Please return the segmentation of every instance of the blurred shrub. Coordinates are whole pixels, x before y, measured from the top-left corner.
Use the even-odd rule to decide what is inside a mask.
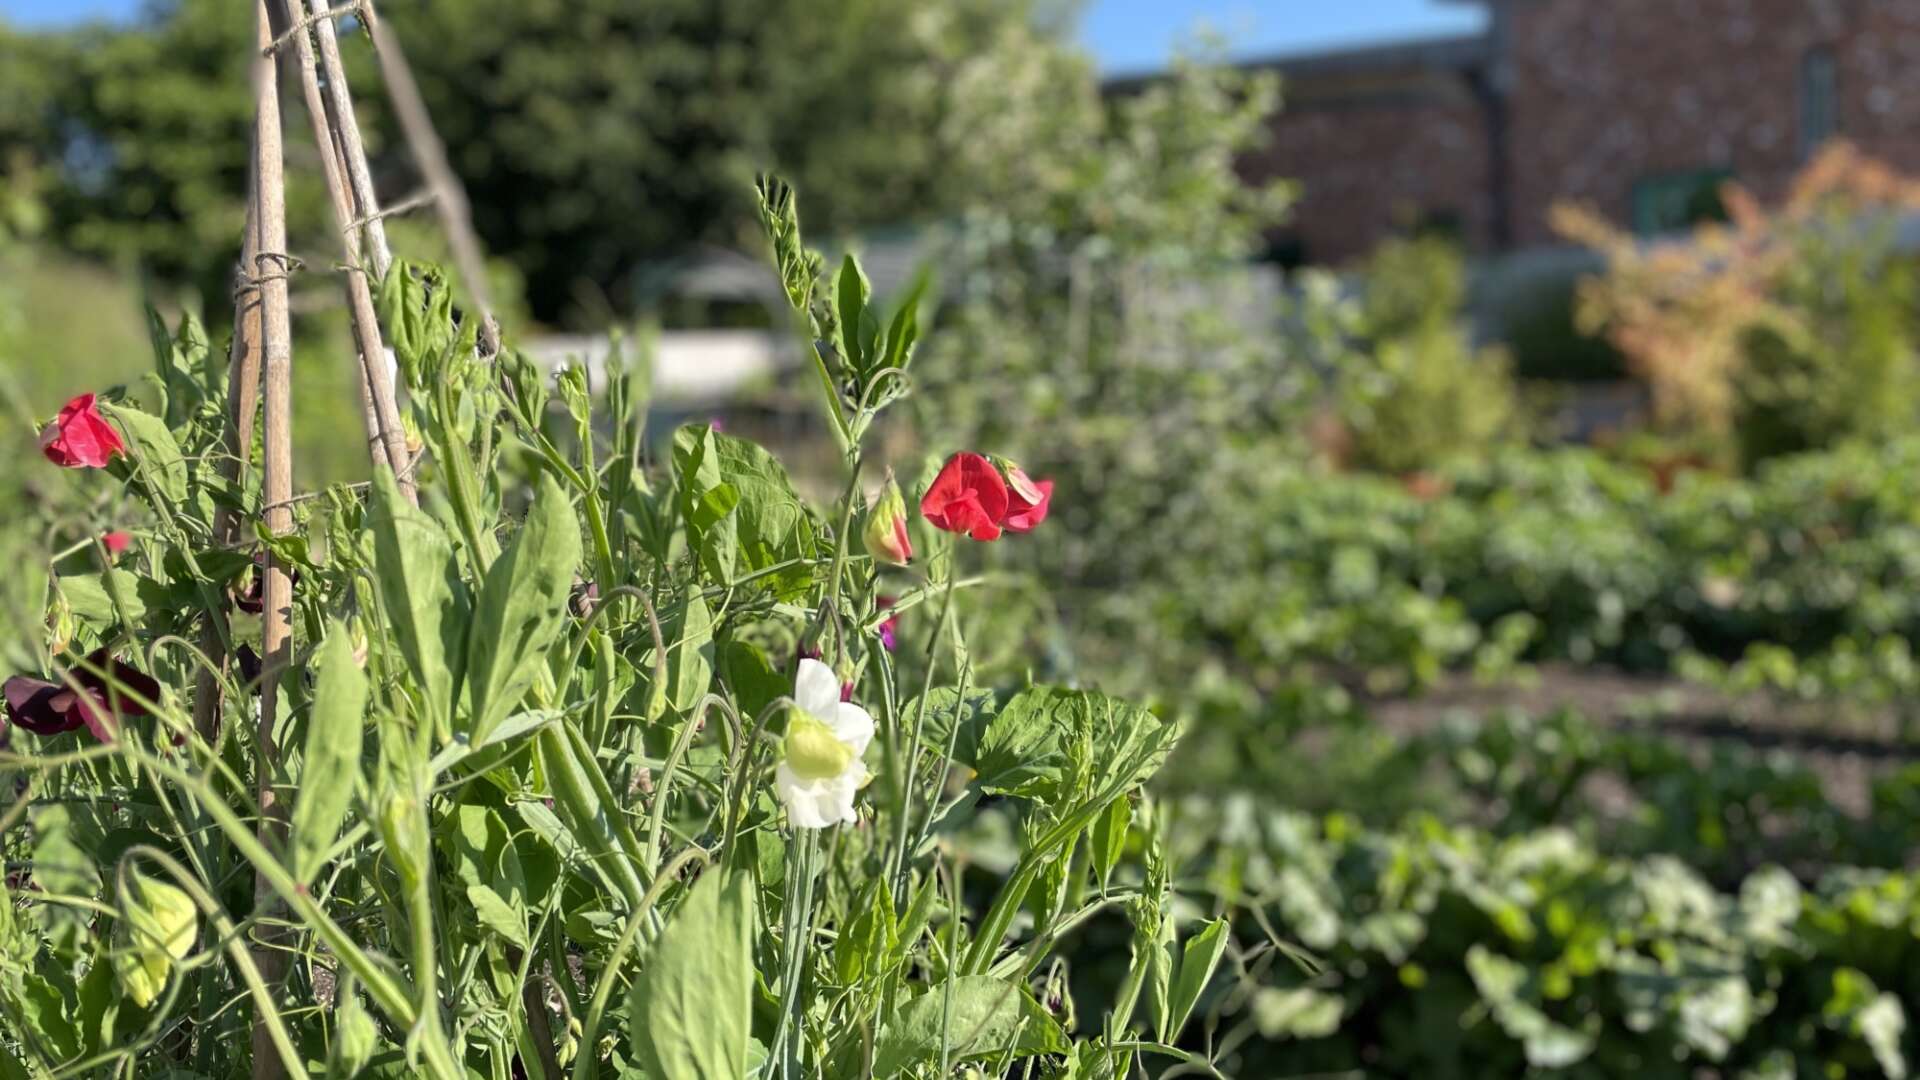
[[[1475,349],[1461,316],[1466,294],[1465,266],[1457,248],[1443,239],[1430,237],[1387,241],[1373,256],[1365,272],[1355,344],[1346,351],[1334,378],[1339,411],[1352,436],[1353,463],[1399,475],[1432,468],[1462,456],[1482,454],[1513,431],[1519,410],[1508,355],[1499,349]]]
[[[1806,667],[1783,687],[1790,694],[1830,691],[1869,701],[1895,701],[1920,687],[1920,668],[1881,643],[1920,636],[1920,603],[1910,586],[1920,567],[1920,505],[1909,479],[1920,467],[1920,440],[1904,439],[1774,459],[1749,480],[1691,471],[1672,478],[1583,449],[1510,450],[1442,470],[1432,491],[1365,474],[1334,474],[1278,452],[1256,467],[1212,468],[1189,477],[1168,501],[1202,489],[1214,500],[1203,513],[1112,537],[1115,545],[1164,543],[1087,568],[1061,603],[1086,677],[1144,678],[1150,670],[1200,688],[1216,665],[1261,695],[1276,693],[1303,670],[1316,669],[1377,692],[1430,684],[1450,669],[1497,675],[1518,660],[1558,660],[1694,673],[1765,646]],[[1226,696],[1214,715],[1244,719],[1247,739],[1259,739],[1273,722],[1261,700]],[[1107,601],[1092,584],[1110,566],[1128,567],[1140,596],[1127,608]]]
[[[1746,461],[1823,446],[1848,437],[1881,439],[1909,430],[1920,413],[1920,368],[1914,352],[1915,282],[1911,258],[1896,251],[1892,243],[1893,221],[1879,217],[1863,220],[1843,206],[1829,207],[1794,236],[1794,256],[1786,262],[1775,285],[1775,300],[1794,317],[1764,321],[1751,328],[1745,340],[1746,366],[1738,385],[1738,437]]]
[[[1844,145],[1834,145],[1808,166],[1779,207],[1769,210],[1735,184],[1722,192],[1731,221],[1701,225],[1688,240],[1644,243],[1582,207],[1555,207],[1556,229],[1606,256],[1608,273],[1583,283],[1579,297],[1581,328],[1605,332],[1651,391],[1658,422],[1671,429],[1697,430],[1732,441],[1747,462],[1852,437],[1878,438],[1903,429],[1920,414],[1920,373],[1915,373],[1912,272],[1890,242],[1896,212],[1920,204],[1920,186]]]
[[[1222,584],[1258,581],[1248,541],[1263,525],[1251,512],[1268,502],[1246,496],[1265,482],[1276,462],[1298,454],[1288,420],[1302,413],[1312,373],[1283,363],[1274,338],[1250,330],[1272,301],[1249,284],[1244,262],[1289,200],[1287,189],[1251,190],[1234,171],[1235,159],[1264,135],[1277,90],[1271,78],[1187,64],[1173,76],[1113,102],[1109,118],[1097,109],[1057,114],[1058,138],[1024,190],[971,210],[940,261],[945,306],[914,372],[924,389],[918,427],[934,445],[998,446],[1035,476],[1055,479],[1054,515],[1063,523],[1021,547],[1019,570],[1053,586],[1074,648],[1064,655],[1041,622],[1020,618],[982,637],[1031,642],[1028,654],[1127,686],[1151,686],[1169,606],[1202,602]],[[1082,84],[1088,103],[1099,103],[1090,78]]]

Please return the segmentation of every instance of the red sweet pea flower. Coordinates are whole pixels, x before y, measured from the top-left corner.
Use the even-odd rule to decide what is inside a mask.
[[[113,531],[105,534],[101,537],[101,542],[110,556],[116,557],[123,553],[130,545],[133,538],[130,533],[123,531]]]
[[[946,531],[968,535],[978,541],[993,541],[1001,535],[1001,522],[1008,509],[1009,493],[999,471],[988,459],[977,453],[959,452],[948,459],[921,501],[921,513],[932,525]]]
[[[85,726],[101,742],[112,742],[122,718],[149,715],[145,706],[127,695],[138,695],[142,701],[157,701],[160,695],[159,683],[128,665],[111,660],[103,648],[89,655],[73,672],[73,680],[80,688],[23,675],[6,679],[3,690],[8,716],[19,726],[40,735],[55,735]],[[101,673],[111,671],[111,681]]]
[[[1009,462],[996,461],[1002,468],[1009,492],[1009,506],[1001,524],[1006,531],[1014,533],[1027,533],[1043,522],[1047,516],[1053,487],[1052,480],[1033,481],[1020,467]]]
[[[74,398],[63,407],[54,421],[43,430],[40,439],[41,452],[53,464],[63,467],[104,468],[115,454],[125,453],[125,447],[118,433],[97,411],[95,394],[87,393]]]

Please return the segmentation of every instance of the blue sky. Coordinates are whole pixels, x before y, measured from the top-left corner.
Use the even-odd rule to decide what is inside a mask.
[[[1133,71],[1163,66],[1173,45],[1204,25],[1222,36],[1232,55],[1243,56],[1300,51],[1405,37],[1471,31],[1479,25],[1478,7],[1439,0],[1088,0],[1081,36],[1107,71]],[[120,18],[138,10],[141,0],[0,0],[0,17],[17,24],[46,25],[92,18]]]
[[[1090,0],[1082,25],[1081,38],[1108,71],[1122,72],[1163,67],[1173,44],[1190,36],[1201,24],[1220,35],[1234,57],[1294,52],[1420,36],[1470,32],[1483,25],[1477,5],[1426,0]]]

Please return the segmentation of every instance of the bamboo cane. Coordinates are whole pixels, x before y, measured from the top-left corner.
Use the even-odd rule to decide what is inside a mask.
[[[294,67],[302,88],[348,270],[345,279],[352,325],[360,360],[364,397],[371,401],[368,427],[369,453],[376,464],[384,463],[394,470],[402,494],[417,503],[404,436],[371,291],[369,267],[363,263],[359,231],[360,214],[342,163],[343,154],[319,80],[318,63],[302,0],[274,0],[273,9],[280,18],[276,28],[294,45]]]
[[[264,373],[264,436],[262,511],[265,526],[274,533],[291,529],[291,480],[290,371],[292,356],[288,296],[282,132],[274,64],[261,62],[253,68],[253,90],[256,108],[254,176],[255,240],[253,279],[257,285],[261,359]],[[258,828],[263,844],[276,849],[284,815],[275,790],[279,760],[275,723],[282,676],[291,660],[291,581],[286,568],[270,553],[263,575],[263,685],[257,735],[257,796],[263,815]],[[253,1030],[254,1080],[278,1080],[284,1073],[267,1023],[257,1014]],[[284,974],[283,952],[264,937],[254,946],[255,961],[267,986],[277,987]],[[272,906],[273,890],[265,877],[256,873],[255,910],[265,912]],[[271,39],[268,13],[263,1],[257,7],[258,37],[263,46]]]

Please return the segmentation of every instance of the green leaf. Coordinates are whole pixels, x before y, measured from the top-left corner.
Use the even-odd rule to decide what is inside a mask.
[[[897,944],[897,929],[890,888],[883,880],[873,880],[863,890],[856,908],[857,913],[836,942],[834,949],[835,971],[842,983],[851,985],[883,972]]]
[[[862,331],[863,319],[870,320],[867,305],[871,290],[868,282],[855,257],[850,253],[845,256],[836,280],[835,301],[839,331],[837,344],[850,371],[864,375],[869,366],[869,356]]]
[[[688,426],[675,433],[674,457],[678,481],[676,490],[689,546],[713,580],[722,584],[732,581],[738,556],[737,524],[732,515],[739,502],[738,491],[725,481],[718,454],[719,435],[709,427],[699,428]]]
[[[754,979],[752,940],[755,924],[754,897],[748,876],[715,869],[704,874],[669,921],[635,981],[629,997],[629,1023],[647,1036],[634,1041],[634,1050],[650,1076],[691,1080],[734,1080],[747,1075]]]
[[[453,870],[452,878],[468,885],[485,886],[517,913],[525,911],[529,893],[520,858],[520,849],[501,814],[504,807],[466,802],[455,807],[450,821],[443,821],[438,831],[441,843]],[[477,786],[469,789],[471,797],[480,797],[488,790]]]
[[[1186,941],[1178,968],[1173,978],[1169,996],[1169,1024],[1163,1035],[1163,1042],[1175,1039],[1187,1022],[1201,995],[1214,973],[1229,943],[1227,919],[1221,918],[1210,922]]]
[[[65,804],[40,802],[28,812],[35,839],[32,851],[32,879],[43,893],[92,897],[99,894],[101,878],[91,852],[98,850],[102,836],[88,809]],[[65,905],[45,904],[37,906],[42,928],[60,949],[70,947],[86,930],[91,915]]]
[[[682,715],[690,714],[711,686],[714,650],[712,617],[705,603],[696,592],[669,614],[662,624],[663,638],[668,644],[664,687],[648,687],[645,714],[648,720],[658,720],[668,706]],[[650,685],[656,665],[654,651],[650,646],[642,658],[640,667]]]
[[[1261,987],[1256,993],[1251,1005],[1251,1012],[1262,1037],[1270,1040],[1307,1039],[1319,1038],[1334,1034],[1337,1030],[1344,1011],[1344,1000],[1337,995],[1309,988],[1278,989]]]
[[[316,572],[322,568],[313,559],[309,538],[305,533],[297,530],[285,533],[276,533],[263,521],[255,521],[256,537],[265,549],[283,565],[298,568],[307,572]]]
[[[1128,795],[1123,794],[1111,802],[1105,811],[1095,821],[1089,842],[1092,869],[1105,889],[1115,868],[1123,856],[1132,814],[1132,804]]]
[[[129,405],[104,403],[101,407],[107,416],[118,423],[129,449],[139,461],[140,467],[136,474],[151,483],[159,495],[176,505],[185,501],[188,493],[188,469],[177,441],[162,419]]]
[[[765,570],[795,560],[812,558],[819,554],[813,523],[782,465],[764,449],[750,442],[714,433],[710,428],[688,426],[676,432],[674,446],[680,504],[690,548],[700,556],[702,566],[717,584],[731,584],[736,576]],[[780,600],[801,596],[814,578],[810,567],[795,566],[763,579]]]
[[[318,671],[308,728],[300,783],[291,820],[289,844],[294,878],[305,884],[321,869],[343,823],[359,778],[365,714],[369,690],[367,677],[355,661],[351,641],[343,624],[333,622],[315,660]]]
[[[474,615],[465,674],[470,724],[467,734],[474,743],[484,742],[494,725],[514,709],[543,666],[546,650],[565,623],[565,607],[580,552],[580,537],[570,502],[553,478],[543,472],[534,505],[526,521],[505,552],[488,571]]]
[[[82,1051],[82,1032],[74,1021],[75,1007],[54,983],[39,974],[21,974],[14,998],[23,1015],[24,1026],[38,1035],[40,1040],[60,1058],[74,1058]]]
[[[975,770],[982,791],[1049,801],[1069,796],[1078,780],[1097,778],[1125,790],[1154,773],[1172,744],[1178,729],[1145,709],[1099,693],[1035,685],[1024,689],[980,724],[984,706],[969,702],[971,724],[977,728],[977,745],[969,757],[965,752],[969,737],[964,730],[955,755]],[[1125,763],[1125,776],[1110,775],[1110,770]]]
[[[792,677],[776,671],[763,649],[749,642],[729,639],[719,651],[719,675],[734,696],[743,718],[751,722],[769,703],[792,690]]]
[[[1526,968],[1520,963],[1477,944],[1470,947],[1465,959],[1468,972],[1481,996],[1490,1009],[1497,1025],[1511,1037],[1521,1042],[1529,1065],[1543,1069],[1562,1069],[1578,1063],[1592,1053],[1597,1042],[1593,1035],[1556,1023],[1541,1008],[1538,988]]]
[[[450,539],[429,515],[407,502],[400,493],[391,470],[383,466],[376,469],[368,523],[373,534],[376,576],[385,616],[429,716],[443,729],[450,725],[466,656],[464,635],[470,602],[459,580]]]
[[[56,587],[76,618],[98,629],[112,628],[118,621],[114,605],[102,574],[61,575],[55,579]],[[141,622],[147,614],[146,597],[156,595],[157,589],[149,580],[118,568],[109,571],[127,609],[127,617],[135,623]]]
[[[931,274],[928,267],[924,266],[915,275],[907,293],[897,309],[886,334],[884,351],[879,362],[874,365],[876,369],[892,367],[906,370],[911,360],[912,350],[918,336],[918,308],[931,280]]]
[[[971,688],[963,703],[955,687],[938,687],[926,694],[925,717],[927,738],[931,746],[945,747],[951,738],[954,748],[954,759],[978,771],[980,746],[988,726],[999,711],[1002,702],[991,689]],[[920,699],[915,698],[902,711],[908,719],[919,715]],[[958,732],[953,731],[956,723],[960,726]]]
[[[482,925],[522,949],[528,948],[528,937],[524,916],[491,888],[485,885],[473,884],[466,887],[466,895],[473,906]]]
[[[1072,1048],[1058,1022],[1022,986],[985,975],[972,975],[952,980],[950,1010],[947,984],[936,985],[907,1004],[878,1040],[874,1076],[895,1076],[915,1065],[939,1060],[943,1044],[949,1048],[949,1060],[955,1062],[1066,1053]]]
[[[1895,1080],[1904,1080],[1909,1072],[1902,1046],[1906,1024],[1905,1012],[1900,998],[1891,993],[1881,992],[1866,973],[1851,967],[1839,967],[1832,974],[1833,993],[1823,1007],[1823,1013],[1829,1022],[1862,1039],[1884,1074]]]

